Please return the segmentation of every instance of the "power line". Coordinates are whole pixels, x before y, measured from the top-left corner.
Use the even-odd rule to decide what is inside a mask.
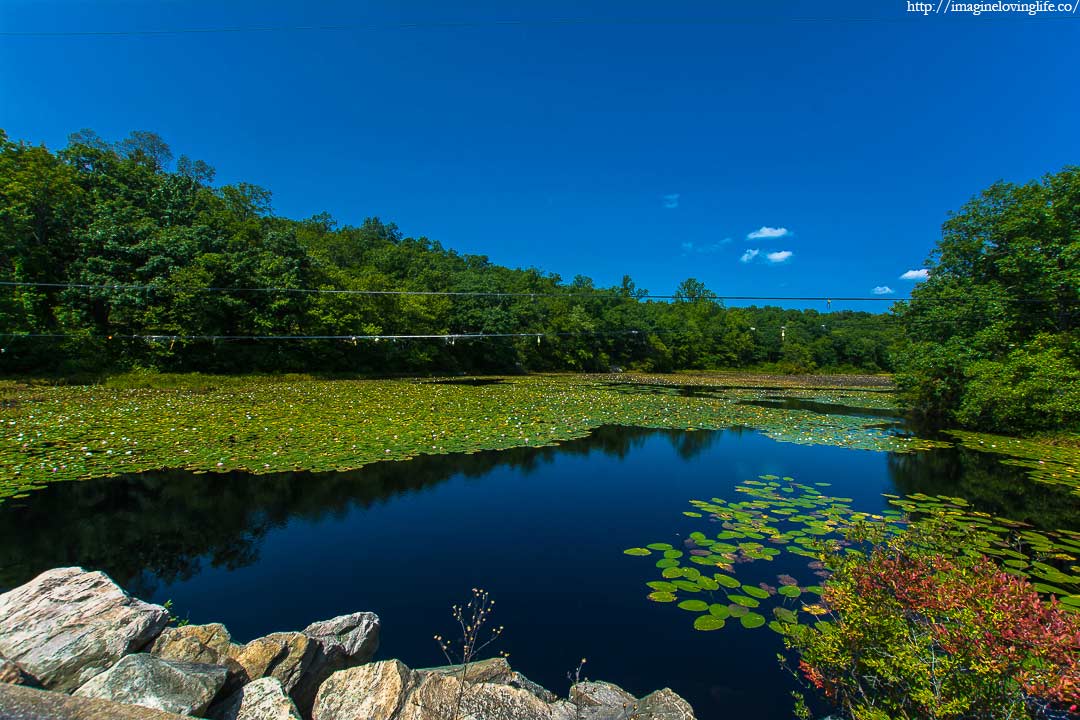
[[[210,286],[194,288],[181,287],[176,289],[201,292],[234,292],[312,294],[374,296],[436,296],[459,297],[543,298],[586,298],[596,300],[665,300],[688,299],[684,296],[648,294],[640,295],[621,295],[602,291],[589,293],[573,292],[447,291],[381,290],[359,290],[324,288],[248,287],[228,287]],[[820,296],[728,296],[708,295],[695,299],[727,301],[767,301],[876,302],[904,302],[908,298]],[[61,289],[159,291],[169,289],[161,286],[140,284],[108,284],[62,283],[19,281],[0,281],[0,286],[11,287],[29,287]]]
[[[0,333],[0,337],[9,338],[73,338],[111,340],[141,340],[161,342],[168,341],[227,341],[246,340],[259,341],[292,340],[363,341],[440,339],[448,341],[499,338],[527,338],[646,334],[646,331],[630,330],[611,331],[557,332],[485,333],[383,334],[317,335],[217,335],[205,334],[195,335],[173,334],[130,334],[90,335],[79,333]]]
[[[222,286],[192,287],[179,286],[175,289],[198,292],[243,293],[278,293],[359,296],[420,296],[522,298],[570,298],[598,300],[688,300],[687,296],[654,294],[621,295],[615,291],[573,292],[480,291],[364,290],[325,288],[252,287],[226,287]],[[845,296],[775,296],[715,295],[709,294],[695,300],[735,301],[872,302],[910,302],[912,298]],[[0,287],[24,287],[113,291],[161,291],[174,289],[158,285],[113,283],[107,284],[20,281],[0,281]],[[1015,298],[999,297],[993,299],[1003,302],[1031,304],[1080,304],[1080,299]],[[982,298],[965,297],[952,299],[948,302],[978,302]]]

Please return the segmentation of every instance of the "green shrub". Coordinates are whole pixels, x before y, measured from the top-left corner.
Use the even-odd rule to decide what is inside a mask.
[[[831,621],[795,626],[786,635],[788,646],[798,652],[801,674],[853,720],[970,720],[1057,717],[1076,712],[1076,698],[1080,697],[1080,617],[1054,603],[1046,605],[1029,581],[1003,572],[996,564],[977,554],[956,556],[925,545],[942,545],[932,537],[932,528],[923,534],[908,532],[867,553],[850,553],[838,562],[835,574],[825,583],[822,601],[832,612]]]
[[[1048,430],[1080,427],[1080,372],[1075,347],[1071,353],[1060,342],[1048,336],[1040,336],[1032,345],[1016,349],[1002,361],[984,360],[976,362],[966,369],[966,382],[955,418],[964,426],[1004,432],[1019,430]]]

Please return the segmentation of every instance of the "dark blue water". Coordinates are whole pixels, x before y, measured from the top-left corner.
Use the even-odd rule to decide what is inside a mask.
[[[559,693],[566,692],[567,674],[586,656],[588,677],[612,681],[639,695],[667,685],[691,701],[701,718],[790,718],[792,679],[776,662],[781,640],[767,629],[747,630],[735,623],[713,634],[692,630],[693,614],[647,600],[645,582],[660,578],[650,559],[624,556],[623,549],[656,541],[676,544],[693,530],[719,529],[682,515],[690,498],[735,497],[734,485],[763,474],[790,475],[805,483],[828,482],[830,494],[851,497],[862,510],[884,509],[882,492],[925,492],[966,496],[982,509],[1051,527],[1078,527],[1077,504],[1026,480],[1017,469],[1001,465],[995,457],[956,449],[904,455],[775,442],[753,431],[685,432],[610,427],[557,447],[422,458],[340,474],[210,475],[171,472],[53,485],[24,499],[0,504],[0,590],[21,583],[50,567],[76,564],[105,571],[136,595],[157,602],[172,599],[175,612],[195,623],[223,621],[238,641],[358,610],[376,611],[383,619],[382,657],[397,657],[414,667],[444,663],[431,635],[453,633],[450,605],[466,598],[471,587],[485,587],[497,601],[495,621],[507,628],[495,649],[507,650],[515,668]],[[763,580],[805,568],[805,558],[784,554],[778,562],[753,564]]]

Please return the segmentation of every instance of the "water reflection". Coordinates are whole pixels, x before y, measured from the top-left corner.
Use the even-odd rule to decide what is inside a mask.
[[[1031,481],[1023,468],[1001,463],[1001,456],[958,447],[913,454],[889,453],[888,458],[888,471],[898,494],[924,493],[930,495],[938,494],[964,498],[980,511],[1029,523],[1039,528],[1080,530],[1080,505],[1067,487],[1045,485]]]
[[[405,494],[419,492],[458,476],[477,479],[499,468],[509,468],[527,475],[563,456],[587,456],[595,452],[621,461],[649,437],[664,436],[682,460],[691,460],[715,443],[720,433],[606,426],[587,436],[555,446],[447,455],[423,455],[408,461],[377,463],[355,471],[320,473],[297,472],[256,475],[239,472],[200,474],[183,471],[159,471],[92,481],[54,484],[25,498],[0,504],[0,590],[11,588],[49,568],[77,564],[105,570],[120,584],[138,595],[150,596],[159,582],[167,584],[192,578],[208,565],[231,570],[257,562],[260,542],[267,532],[295,518],[311,521],[343,516],[353,507],[367,508]]]
[[[556,690],[565,690],[565,673],[584,655],[597,674],[641,694],[667,684],[688,698],[702,719],[732,717],[791,718],[787,689],[794,682],[777,667],[778,637],[753,631],[718,634],[694,632],[682,611],[646,601],[644,582],[655,579],[655,569],[621,551],[651,541],[676,542],[706,521],[681,516],[691,498],[735,497],[734,486],[760,474],[792,475],[807,483],[830,483],[830,492],[853,499],[853,506],[873,511],[884,507],[883,492],[963,495],[978,509],[1052,528],[1080,529],[1080,505],[1064,491],[1030,482],[1019,468],[1003,465],[998,457],[960,448],[903,455],[776,442],[754,430],[682,431],[609,426],[558,446],[423,457],[406,462],[379,463],[348,473],[216,474],[160,472],[75,483],[60,483],[0,505],[0,590],[19,584],[48,568],[76,564],[105,571],[138,596],[155,602],[170,599],[195,622],[223,621],[240,641],[363,608],[381,613],[387,630],[383,657],[399,657],[414,666],[438,664],[441,658],[430,638],[448,617],[445,609],[479,584],[498,597],[500,621],[510,629],[503,646],[526,675]],[[804,560],[792,555],[768,570],[783,573],[782,563]]]
[[[198,474],[182,471],[161,471],[86,482],[55,484],[26,498],[0,504],[0,589],[10,588],[49,568],[75,563],[103,569],[134,593],[151,594],[157,584],[190,579],[208,565],[233,570],[257,562],[261,538],[294,517],[310,521],[343,516],[353,507],[367,508],[405,494],[420,492],[458,476],[478,478],[504,467],[527,475],[563,456],[587,456],[595,452],[622,461],[651,437],[664,437],[682,461],[693,460],[713,445],[722,432],[667,430],[606,426],[588,436],[549,447],[418,457],[406,462],[377,463],[360,470],[340,473]],[[909,454],[887,454],[887,471],[897,494],[943,494],[967,498],[976,509],[1028,522],[1043,528],[1080,529],[1080,505],[1062,490],[1029,482],[1021,468],[1001,464],[997,456],[959,448]],[[722,433],[737,436],[756,431],[734,427]]]
[[[899,419],[904,419],[904,414],[894,410],[853,406],[836,403],[831,403],[792,397],[771,397],[761,400],[745,400],[737,404],[770,408],[811,411],[827,415],[844,415],[860,417]]]

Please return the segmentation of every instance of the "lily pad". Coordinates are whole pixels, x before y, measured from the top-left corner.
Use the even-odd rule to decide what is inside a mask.
[[[763,626],[766,622],[765,617],[755,612],[750,612],[740,618],[740,623],[746,628],[751,629]]]

